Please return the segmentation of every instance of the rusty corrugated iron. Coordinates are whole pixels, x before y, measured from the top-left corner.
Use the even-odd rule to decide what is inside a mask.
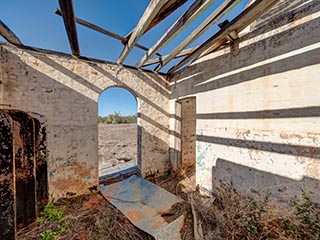
[[[180,239],[180,231],[183,225],[183,216],[170,223],[166,222],[164,218],[160,214],[167,211],[175,204],[184,200],[170,193],[158,186],[135,175],[127,179],[107,186],[100,186],[100,191],[108,201],[121,211],[134,225],[158,239],[173,239],[177,240]]]

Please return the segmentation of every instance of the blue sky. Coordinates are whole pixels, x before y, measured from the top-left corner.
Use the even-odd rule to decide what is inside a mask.
[[[0,18],[20,39],[25,45],[63,52],[70,53],[70,49],[62,19],[54,13],[55,8],[59,8],[58,0],[2,0],[0,3]],[[124,36],[135,27],[150,1],[148,0],[74,0],[74,10],[76,16],[120,35]],[[81,54],[83,56],[96,58],[115,62],[122,50],[123,46],[119,41],[79,25],[77,25],[78,36]],[[99,99],[99,115],[103,115],[121,111],[124,116],[136,113],[136,102],[133,96],[128,91],[115,88],[109,88]],[[158,39],[172,24],[194,1],[189,0],[174,13],[143,36],[138,42],[150,48]],[[167,54],[172,50],[202,21],[224,0],[218,0],[167,45],[159,51],[162,54]],[[124,63],[130,65],[135,65],[144,54],[145,52],[134,47]],[[243,8],[247,4],[248,0],[242,0],[237,6],[219,21],[230,20],[240,13]],[[190,47],[201,44],[219,30],[217,26],[213,26],[189,46]],[[175,60],[163,69],[164,72],[179,60]],[[1,36],[0,41],[5,41]],[[154,65],[149,68],[153,69]]]
[[[122,88],[112,87],[113,88],[109,88],[102,93],[99,98],[99,102],[98,107],[99,116],[104,116],[115,113],[116,112],[121,113],[119,114],[127,116],[129,115],[133,115],[137,113],[137,102],[135,97],[127,90]]]

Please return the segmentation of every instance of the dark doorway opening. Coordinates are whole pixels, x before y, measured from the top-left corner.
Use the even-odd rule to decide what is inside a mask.
[[[16,231],[32,223],[36,218],[38,210],[48,199],[47,169],[46,152],[46,133],[44,124],[41,124],[40,121],[24,112],[15,110],[0,110],[0,157],[1,161],[0,174],[0,194],[1,198],[0,209],[0,239],[14,239]]]

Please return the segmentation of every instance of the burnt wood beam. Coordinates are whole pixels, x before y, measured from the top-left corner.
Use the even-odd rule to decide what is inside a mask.
[[[78,57],[80,56],[80,52],[77,34],[77,32],[74,13],[73,4],[72,0],[58,0],[59,3],[64,23],[68,38],[72,53],[74,56]]]
[[[9,43],[16,45],[22,45],[22,43],[18,37],[11,31],[9,27],[0,20],[0,35],[6,39]]]
[[[171,74],[192,60],[198,57],[203,53],[210,49],[214,48],[217,49],[225,43],[228,38],[229,34],[233,32],[239,33],[241,31],[265,12],[269,9],[280,0],[257,0],[247,8],[239,15],[216,34],[210,38],[199,47],[177,64],[171,68],[168,72],[168,74]]]

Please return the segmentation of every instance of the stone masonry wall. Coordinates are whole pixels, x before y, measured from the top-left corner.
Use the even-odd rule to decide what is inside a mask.
[[[153,73],[145,72],[115,64],[96,61],[92,60],[76,59],[64,54],[32,49],[14,47],[8,44],[0,43],[0,108],[16,109],[32,114],[41,114],[46,121],[48,166],[48,175],[49,195],[51,199],[85,193],[98,185],[98,164],[97,123],[98,119],[97,104],[99,94],[108,88],[116,86],[128,89],[137,97],[138,107],[138,163],[142,176],[157,173],[162,173],[169,170],[169,97],[168,84],[164,77]]]
[[[250,32],[229,46],[202,58],[173,76],[171,88],[172,93],[170,106],[175,107],[174,101],[190,96],[195,96],[197,103],[196,179],[198,184],[209,191],[214,191],[215,186],[231,185],[236,189],[244,193],[258,194],[263,192],[281,196],[299,193],[300,189],[313,190],[318,200],[320,199],[320,43],[320,1],[309,1],[296,0],[292,1],[282,1],[269,12],[265,14],[250,27]],[[172,122],[170,126],[176,126]]]

